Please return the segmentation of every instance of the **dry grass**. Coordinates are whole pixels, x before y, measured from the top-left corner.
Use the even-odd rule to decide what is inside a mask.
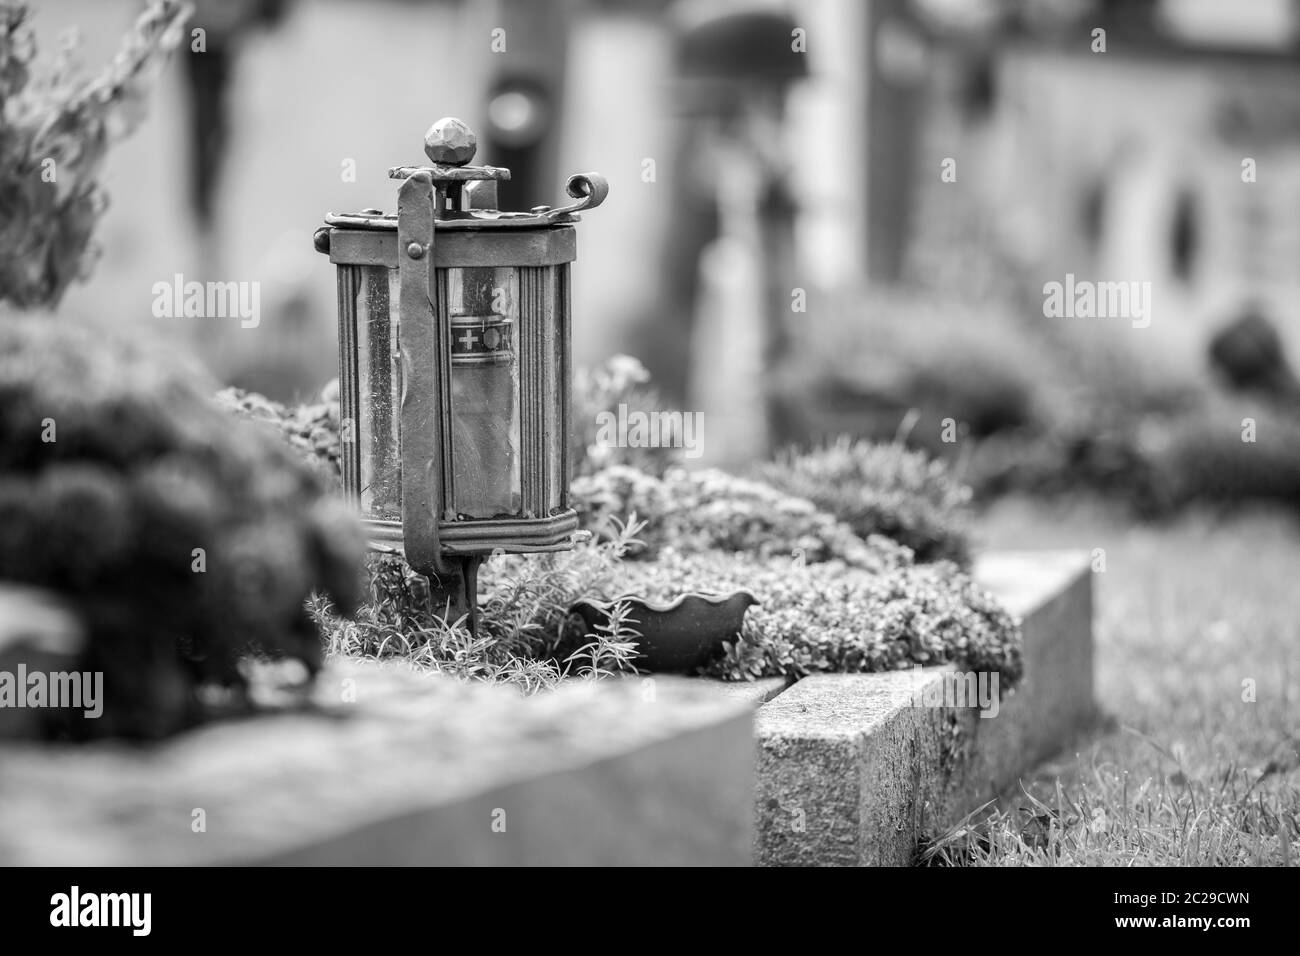
[[[925,862],[962,865],[1290,865],[1300,854],[1300,727],[1295,688],[1300,652],[1300,527],[1291,515],[1270,511],[1220,518],[1201,512],[1162,526],[1137,526],[1095,504],[1062,508],[1013,502],[1000,505],[980,521],[985,544],[1002,547],[1105,548],[1105,572],[1098,575],[1097,670],[1099,702],[1112,719],[1107,729],[1023,782],[1021,793],[977,812],[929,845]],[[1254,680],[1254,703],[1242,698]]]

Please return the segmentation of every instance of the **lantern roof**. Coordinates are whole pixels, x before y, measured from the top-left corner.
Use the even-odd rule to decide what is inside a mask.
[[[444,117],[433,124],[425,134],[424,150],[432,165],[391,167],[388,172],[389,178],[404,180],[417,173],[424,172],[436,183],[450,183],[478,181],[504,181],[510,179],[510,170],[502,167],[469,165],[477,150],[477,139],[472,129],[462,121],[453,117]]]
[[[444,117],[433,124],[425,135],[423,147],[430,164],[394,166],[388,170],[389,178],[405,181],[414,176],[427,176],[439,194],[456,198],[453,203],[439,206],[435,219],[435,229],[470,229],[533,228],[571,224],[580,221],[578,211],[599,206],[608,194],[608,183],[597,173],[576,173],[566,181],[566,192],[575,202],[559,207],[537,206],[528,211],[503,211],[496,208],[496,182],[510,180],[510,170],[502,167],[469,165],[477,150],[477,138],[468,125],[453,117]],[[397,230],[397,216],[375,209],[367,209],[357,213],[327,215],[324,222],[331,227],[370,230]]]

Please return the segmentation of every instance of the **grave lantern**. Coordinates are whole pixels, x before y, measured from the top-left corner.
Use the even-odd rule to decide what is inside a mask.
[[[577,212],[600,205],[609,190],[604,178],[593,173],[570,176],[565,189],[575,201],[559,207],[537,206],[527,212],[498,211],[495,184],[511,176],[505,168],[469,165],[477,146],[473,132],[457,119],[437,121],[425,136],[428,165],[394,167],[388,177],[400,181],[396,215],[369,209],[357,214],[329,214],[314,240],[337,269],[343,484],[345,493],[360,510],[373,549],[402,554],[413,568],[429,578],[435,602],[447,606],[449,620],[467,613],[474,626],[477,567],[490,553],[555,551],[569,548],[579,522],[568,502],[571,374],[570,343],[570,264],[574,259]]]

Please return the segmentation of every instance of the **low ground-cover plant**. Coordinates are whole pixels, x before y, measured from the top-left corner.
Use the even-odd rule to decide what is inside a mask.
[[[635,519],[609,535],[578,543],[573,551],[539,555],[504,555],[491,560],[481,573],[480,631],[472,636],[463,621],[447,624],[427,602],[427,586],[396,557],[375,558],[371,565],[373,597],[351,621],[335,617],[323,600],[312,606],[332,652],[352,656],[405,659],[435,671],[514,684],[528,691],[549,687],[565,677],[636,672],[636,621],[618,598],[632,595],[663,601],[689,590],[720,591],[746,588],[761,601],[747,612],[743,630],[702,673],[735,682],[776,675],[794,679],[818,672],[865,672],[954,663],[964,670],[999,672],[1005,687],[1015,683],[1022,671],[1020,633],[1012,617],[951,562],[917,566],[904,562],[876,572],[835,560],[811,565],[789,557],[767,558],[714,550],[690,553],[664,547],[652,560],[629,560],[640,525]],[[569,608],[583,598],[615,602],[613,622],[599,633],[589,634]]]
[[[749,589],[761,602],[748,610],[739,640],[728,643],[725,654],[705,668],[706,673],[729,680],[748,680],[765,676],[802,677],[815,672],[869,672],[954,663],[964,670],[1001,673],[1004,684],[1013,684],[1022,672],[1020,633],[1009,613],[953,564],[901,565],[876,573],[835,561],[815,565],[715,551],[687,553],[667,549],[653,562],[628,562],[617,587],[652,599],[667,600],[687,587],[718,591]]]

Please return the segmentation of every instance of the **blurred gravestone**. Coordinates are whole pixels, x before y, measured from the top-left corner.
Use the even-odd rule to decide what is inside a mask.
[[[794,164],[804,158],[786,129],[786,99],[791,86],[809,72],[795,22],[784,12],[743,6],[718,9],[716,4],[683,4],[678,6],[677,58],[683,119],[672,162],[673,214],[663,253],[666,288],[660,311],[635,332],[631,351],[645,360],[666,400],[694,404],[713,424],[704,454],[714,463],[740,462],[766,453],[778,404],[770,386],[774,369],[785,352],[793,277],[795,204],[787,178]]]

